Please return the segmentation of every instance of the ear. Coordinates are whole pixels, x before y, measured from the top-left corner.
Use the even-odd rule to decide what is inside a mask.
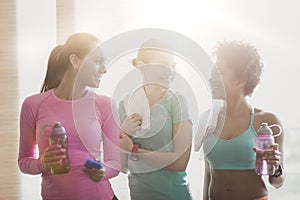
[[[75,54],[71,54],[69,57],[70,62],[73,68],[77,70],[78,70],[81,64],[81,59]]]
[[[135,59],[133,59],[132,62],[131,62],[134,67],[138,67],[142,65],[144,65],[144,64],[141,60]]]

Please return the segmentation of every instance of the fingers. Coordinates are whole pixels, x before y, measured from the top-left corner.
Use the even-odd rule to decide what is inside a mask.
[[[269,164],[277,166],[280,165],[281,161],[281,153],[278,149],[278,144],[273,144],[271,145],[270,146],[271,150],[266,150],[262,153],[264,153],[263,159],[267,161],[268,164],[269,162]]]
[[[93,168],[89,169],[91,168],[82,167],[84,168],[82,169],[85,174],[92,180],[95,182],[100,182],[105,176],[105,170],[104,168],[100,169]]]
[[[139,114],[135,113],[132,114],[128,117],[133,120],[141,120],[141,116]]]
[[[65,149],[60,146],[62,145],[49,145],[51,146],[46,147],[44,151],[44,156],[48,156],[57,155],[65,154],[66,150]]]
[[[281,152],[275,150],[273,151],[265,151],[264,154],[263,159],[268,160],[266,161],[271,160],[279,160],[280,162],[281,158]]]
[[[277,143],[273,143],[275,144],[269,145],[270,148],[275,150],[279,150],[279,145]]]
[[[141,130],[141,128],[142,120],[140,115],[136,113],[135,113],[131,115],[125,119],[121,126],[121,130],[130,135],[133,135],[136,131]]]
[[[61,145],[51,145],[47,147],[46,146],[44,153],[42,157],[42,162],[45,169],[49,170],[53,167],[54,167],[58,166],[62,164],[62,159],[66,158],[65,152],[67,151],[59,146]]]
[[[281,163],[281,157],[282,159],[281,152],[279,150],[279,145],[276,143],[269,146],[270,149],[268,150],[262,150],[255,147],[253,147],[253,151],[254,151],[259,154],[261,154],[263,155],[262,159],[266,160],[268,164],[270,164],[276,166],[280,165]]]
[[[254,152],[258,153],[262,153],[264,151],[255,147],[254,147],[252,148]]]
[[[264,153],[266,157],[271,157],[276,155],[277,156],[281,157],[281,152],[277,149],[279,149],[279,145],[276,143],[269,146],[270,149],[268,150],[266,150],[262,153]]]
[[[270,163],[269,164],[277,166],[280,165],[281,161],[281,158],[278,156],[266,156],[268,157],[264,157],[262,158],[268,162],[266,163]]]
[[[132,132],[134,133],[140,130],[141,130],[141,126],[140,125],[136,125],[138,126],[132,127]]]
[[[49,159],[45,159],[44,157],[43,162],[43,164],[45,168],[45,169],[49,170],[54,167],[56,167],[62,165],[62,159],[67,158],[64,156],[55,156],[57,157],[53,157]]]
[[[133,122],[138,126],[140,126],[142,123],[142,119],[140,115],[136,113],[133,114],[128,117],[131,119],[132,123]]]

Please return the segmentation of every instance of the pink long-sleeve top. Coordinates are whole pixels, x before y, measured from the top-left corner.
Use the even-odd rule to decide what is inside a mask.
[[[41,194],[44,200],[79,200],[100,199],[107,200],[112,199],[114,194],[109,179],[118,175],[120,167],[119,138],[119,119],[116,107],[112,100],[106,96],[96,94],[90,90],[83,98],[73,101],[63,100],[56,97],[53,89],[44,93],[34,95],[27,98],[23,103],[20,118],[20,137],[18,162],[20,170],[26,174],[42,174],[42,190]],[[44,169],[41,160],[44,149],[48,146],[51,129],[55,122],[60,122],[65,127],[69,142],[68,147],[68,151],[71,167],[70,172],[66,174],[54,175]],[[103,158],[103,162],[105,169],[105,178],[101,181],[97,183],[93,182],[87,175],[82,172],[83,165],[87,159],[93,159],[100,156]],[[35,151],[37,143],[39,153]],[[47,127],[43,132],[42,127]]]

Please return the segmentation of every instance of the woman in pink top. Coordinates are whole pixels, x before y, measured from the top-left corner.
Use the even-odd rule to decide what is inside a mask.
[[[102,76],[106,71],[101,50],[98,45],[100,42],[98,38],[92,35],[85,33],[79,33],[69,37],[65,44],[54,49],[49,59],[47,73],[41,93],[29,97],[23,102],[20,119],[20,140],[18,164],[21,171],[26,174],[42,174],[42,189],[41,194],[44,200],[84,200],[95,199],[104,200],[117,199],[114,195],[109,179],[118,175],[120,166],[118,113],[115,105],[109,97],[96,94],[88,88],[98,88]],[[51,126],[42,131],[45,126],[52,125],[56,122],[60,122],[65,127],[68,138],[68,153],[71,167],[69,173],[55,175],[50,172],[51,167],[60,164],[61,159],[65,157],[65,150],[58,145],[49,145],[49,137],[51,130]],[[99,170],[94,168],[90,169],[82,167],[87,159],[95,159],[101,156],[104,168]],[[101,143],[103,147],[103,153],[100,149]],[[39,153],[35,152],[37,144]]]

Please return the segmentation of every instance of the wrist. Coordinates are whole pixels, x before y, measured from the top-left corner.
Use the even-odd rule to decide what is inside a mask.
[[[272,175],[271,176],[271,177],[275,177],[276,178],[280,177],[284,174],[284,170],[282,166],[280,165],[278,165],[277,169],[276,169],[274,174]]]
[[[39,160],[40,164],[40,168],[42,172],[45,172],[49,170],[50,169],[48,169],[43,157],[40,157]]]
[[[134,143],[131,150],[131,154],[129,156],[131,157],[128,157],[132,160],[137,161],[139,159],[137,153],[138,155],[138,151],[141,145],[137,143]]]
[[[127,134],[125,129],[121,126],[119,129],[121,133],[126,134]]]

